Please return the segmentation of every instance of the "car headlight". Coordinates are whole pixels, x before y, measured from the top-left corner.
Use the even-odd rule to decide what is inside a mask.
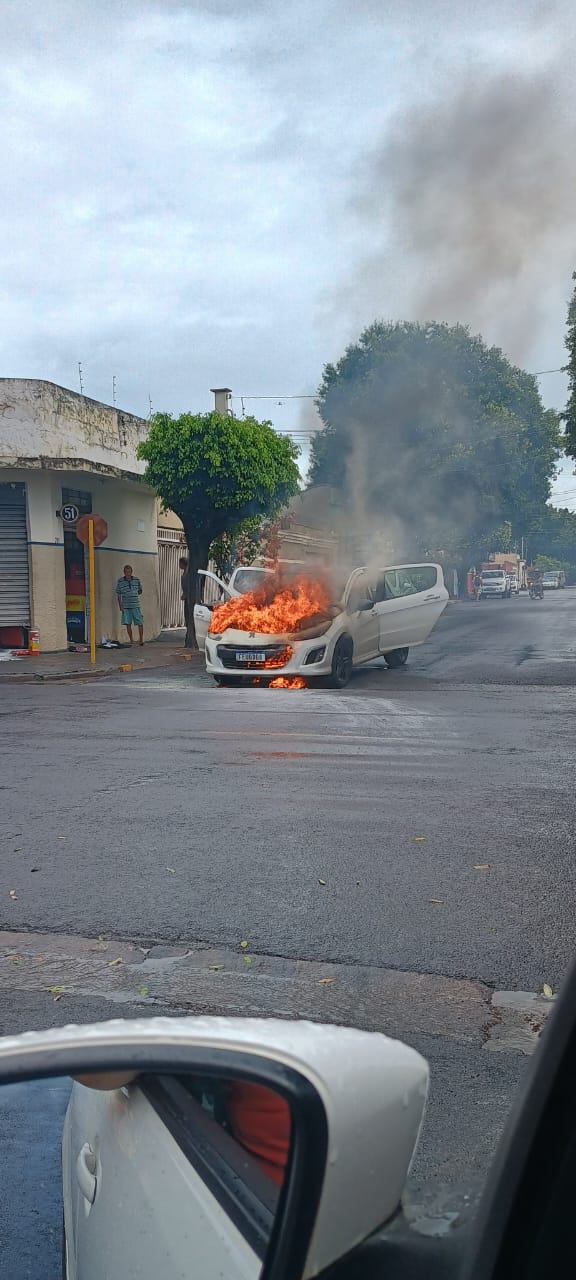
[[[304,665],[309,665],[317,663],[323,660],[326,652],[326,646],[321,646],[309,651],[305,659]]]

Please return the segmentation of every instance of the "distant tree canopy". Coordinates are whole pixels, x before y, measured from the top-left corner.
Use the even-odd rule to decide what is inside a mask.
[[[547,507],[541,518],[536,524],[528,540],[528,559],[544,557],[554,562],[549,567],[563,567],[568,574],[571,582],[576,581],[576,513],[565,509],[558,509]]]
[[[331,484],[341,491],[344,501],[364,519],[400,521],[414,552],[436,554],[443,548],[460,558],[528,532],[545,511],[560,446],[558,415],[543,407],[535,377],[513,366],[498,348],[489,348],[463,325],[388,323],[378,321],[368,327],[337,363],[326,366],[316,402],[325,427],[313,440],[310,476],[312,484]]]
[[[253,528],[263,517],[271,517],[284,507],[299,488],[298,447],[291,439],[277,435],[270,422],[260,422],[251,417],[240,419],[214,412],[202,414],[183,413],[178,419],[166,413],[157,413],[151,423],[148,437],[139,447],[139,456],[147,462],[145,479],[155,488],[165,507],[175,512],[182,522],[187,542],[189,567],[189,623],[187,645],[196,645],[192,607],[196,600],[197,570],[207,566],[210,547],[214,540],[244,528]]]

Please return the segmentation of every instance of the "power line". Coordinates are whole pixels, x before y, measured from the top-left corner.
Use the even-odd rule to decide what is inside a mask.
[[[296,395],[292,394],[286,395],[275,395],[267,396],[259,395],[255,396],[235,394],[231,396],[231,399],[250,400],[275,400],[279,403],[285,400],[315,400],[317,395]]]
[[[304,395],[291,393],[287,395],[257,395],[235,394],[231,396],[231,399],[250,400],[275,400],[279,402],[286,400],[316,400],[318,397],[317,393]],[[534,372],[532,376],[538,377],[558,372],[566,372],[566,367],[558,367],[560,368],[548,369]]]

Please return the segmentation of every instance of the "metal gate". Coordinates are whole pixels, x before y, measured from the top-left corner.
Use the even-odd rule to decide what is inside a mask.
[[[29,572],[26,512],[26,485],[19,483],[8,484],[2,483],[0,487],[0,626],[30,626]]]
[[[186,548],[181,531],[158,527],[157,532],[161,622],[161,628],[176,628],[184,626],[183,603],[181,599],[181,571],[179,567],[179,559],[186,555]]]

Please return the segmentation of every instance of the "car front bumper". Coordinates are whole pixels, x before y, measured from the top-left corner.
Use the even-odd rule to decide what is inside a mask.
[[[258,642],[254,640],[232,639],[226,632],[222,637],[207,636],[205,648],[206,671],[211,675],[229,677],[249,683],[258,678],[268,681],[278,676],[300,676],[307,678],[330,675],[332,667],[333,641],[324,636],[308,640],[284,642],[272,636],[260,637]],[[236,659],[236,654],[252,651],[256,654],[266,652],[268,658],[278,659],[286,648],[290,651],[289,656],[279,665],[268,665],[259,661],[250,662]]]

